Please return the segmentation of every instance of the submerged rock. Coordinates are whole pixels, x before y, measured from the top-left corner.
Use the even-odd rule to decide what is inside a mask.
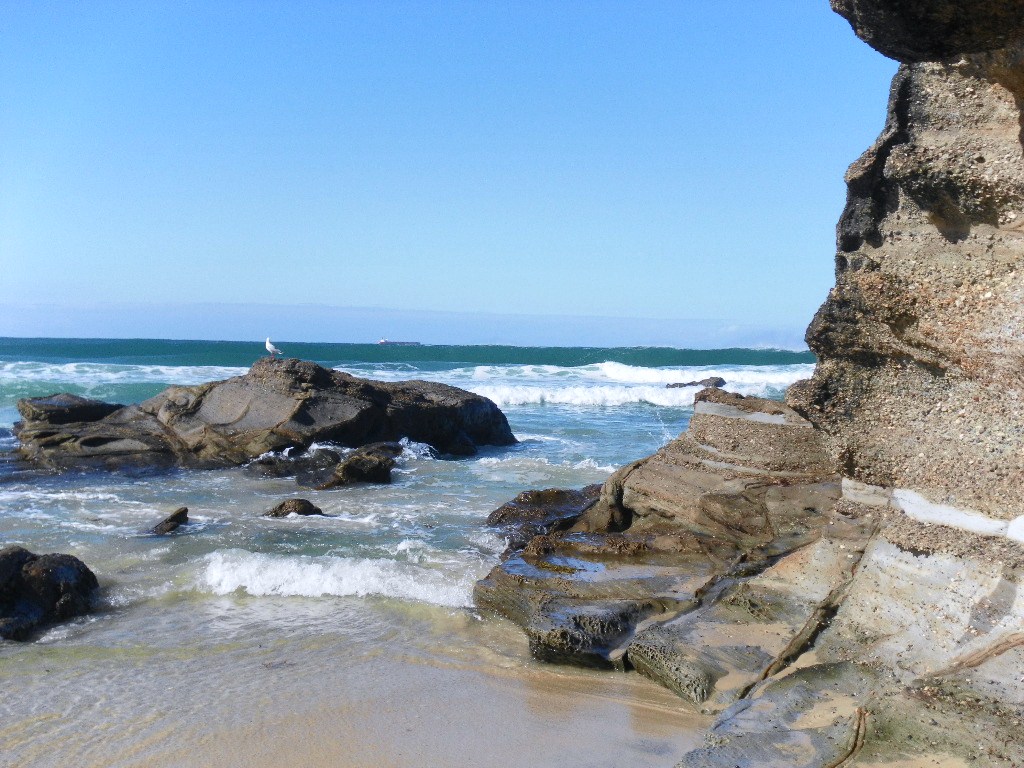
[[[510,445],[516,441],[503,414],[492,401],[449,385],[422,381],[382,382],[361,379],[302,360],[263,358],[243,376],[196,386],[175,386],[138,405],[119,407],[101,418],[78,402],[62,410],[49,405],[54,401],[64,402],[75,396],[62,395],[18,401],[23,420],[16,428],[23,457],[50,467],[219,467],[240,465],[269,452],[305,448],[317,441],[356,447],[367,443],[405,438],[429,444],[441,453],[464,455],[475,453],[477,445]],[[56,412],[60,418],[75,418],[79,421],[54,421]]]
[[[307,499],[299,498],[285,500],[262,515],[266,517],[281,518],[294,514],[302,516],[317,515],[324,515],[323,511]]]
[[[334,468],[330,475],[315,485],[318,490],[322,490],[359,483],[387,484],[391,482],[391,471],[396,464],[396,458],[402,454],[403,447],[400,443],[390,442],[383,442],[367,445],[353,451],[342,459]]]
[[[341,454],[336,451],[324,448],[318,448],[295,455],[290,451],[287,455],[280,453],[274,453],[258,457],[245,465],[245,473],[258,477],[302,477],[331,471],[341,460]]]
[[[155,535],[164,535],[173,532],[181,526],[188,523],[188,507],[181,507],[176,510],[169,516],[152,528],[149,532]]]
[[[43,625],[64,620],[86,613],[91,607],[98,583],[94,573],[78,559],[68,554],[54,554],[36,555],[18,545],[0,549],[0,638],[12,640],[26,640],[34,630]]]

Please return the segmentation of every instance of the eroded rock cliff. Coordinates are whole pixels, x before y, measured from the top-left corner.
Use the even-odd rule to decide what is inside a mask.
[[[1019,739],[1024,692],[1024,498],[1019,489],[1024,469],[1024,9],[1019,0],[831,0],[864,40],[904,62],[893,82],[884,132],[847,173],[848,201],[837,231],[836,284],[806,335],[820,360],[813,378],[792,387],[783,405],[708,389],[699,394],[689,430],[655,454],[619,470],[606,482],[596,503],[557,531],[533,539],[477,585],[476,602],[522,625],[536,658],[639,671],[716,717],[703,746],[685,755],[678,768],[837,768],[841,766],[1024,766],[1024,743]]]
[[[970,3],[833,0],[833,7],[850,19],[857,34],[884,53],[904,59],[892,85],[886,125],[879,139],[847,172],[848,200],[837,232],[836,285],[808,328],[807,341],[820,360],[811,384],[793,390],[789,402],[824,432],[831,455],[844,476],[875,485],[915,490],[929,500],[1007,520],[1024,515],[1024,499],[1018,488],[1024,472],[1024,111],[1024,9],[1018,1]]]

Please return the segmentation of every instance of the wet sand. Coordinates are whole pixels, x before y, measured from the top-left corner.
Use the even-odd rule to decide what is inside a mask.
[[[675,695],[634,673],[599,672],[546,665],[528,659],[523,636],[504,620],[476,617],[469,612],[349,601],[306,601],[304,632],[289,629],[288,615],[296,609],[294,600],[228,598],[196,601],[187,612],[176,602],[84,623],[33,646],[5,646],[0,654],[0,672],[10,693],[0,705],[0,754],[14,766],[340,766],[478,766],[482,768],[519,765],[571,768],[670,766],[701,740],[709,719],[689,712]],[[165,631],[159,644],[139,645],[128,640],[134,628],[125,624],[147,623]]]

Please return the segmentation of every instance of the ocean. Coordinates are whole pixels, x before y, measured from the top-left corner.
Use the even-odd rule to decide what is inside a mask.
[[[578,487],[603,481],[616,468],[652,452],[687,428],[696,387],[667,388],[667,384],[720,376],[732,392],[776,398],[814,368],[811,353],[751,349],[561,348],[360,345],[275,342],[288,357],[303,357],[368,379],[433,379],[490,397],[504,411],[520,443],[458,460],[437,460],[425,446],[407,442],[392,484],[308,492],[287,478],[260,479],[238,469],[127,475],[99,473],[54,474],[28,469],[12,459],[17,399],[64,391],[121,403],[141,402],[171,384],[192,384],[240,375],[265,352],[262,343],[148,340],[0,339],[0,543],[79,556],[97,573],[102,589],[97,613],[44,631],[33,644],[0,643],[0,669],[10,692],[0,704],[0,763],[18,765],[85,765],[269,765],[299,749],[309,765],[463,765],[470,749],[474,765],[671,765],[695,740],[703,722],[662,689],[634,674],[613,674],[546,666],[529,659],[524,638],[504,620],[478,614],[472,606],[472,585],[496,563],[505,541],[482,524],[489,512],[526,488]],[[330,517],[266,519],[260,513],[295,495],[310,499]],[[143,532],[181,505],[195,523],[172,537],[153,537]]]

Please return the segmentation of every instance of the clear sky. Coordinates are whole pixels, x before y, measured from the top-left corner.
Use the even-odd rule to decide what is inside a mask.
[[[889,81],[897,66],[860,42],[824,0],[607,0],[240,2],[38,2],[0,4],[0,335],[86,335],[365,341],[370,328],[343,320],[361,307],[402,309],[396,322],[371,335],[425,335],[424,341],[543,343],[544,321],[520,337],[508,315],[602,317],[567,335],[563,320],[546,323],[560,343],[612,343],[652,343],[642,330],[654,319],[682,329],[695,319],[735,328],[801,329],[833,283],[834,228],[845,196],[842,174],[882,128]],[[435,326],[427,321],[454,311],[460,319]],[[379,309],[366,315],[387,326]]]

